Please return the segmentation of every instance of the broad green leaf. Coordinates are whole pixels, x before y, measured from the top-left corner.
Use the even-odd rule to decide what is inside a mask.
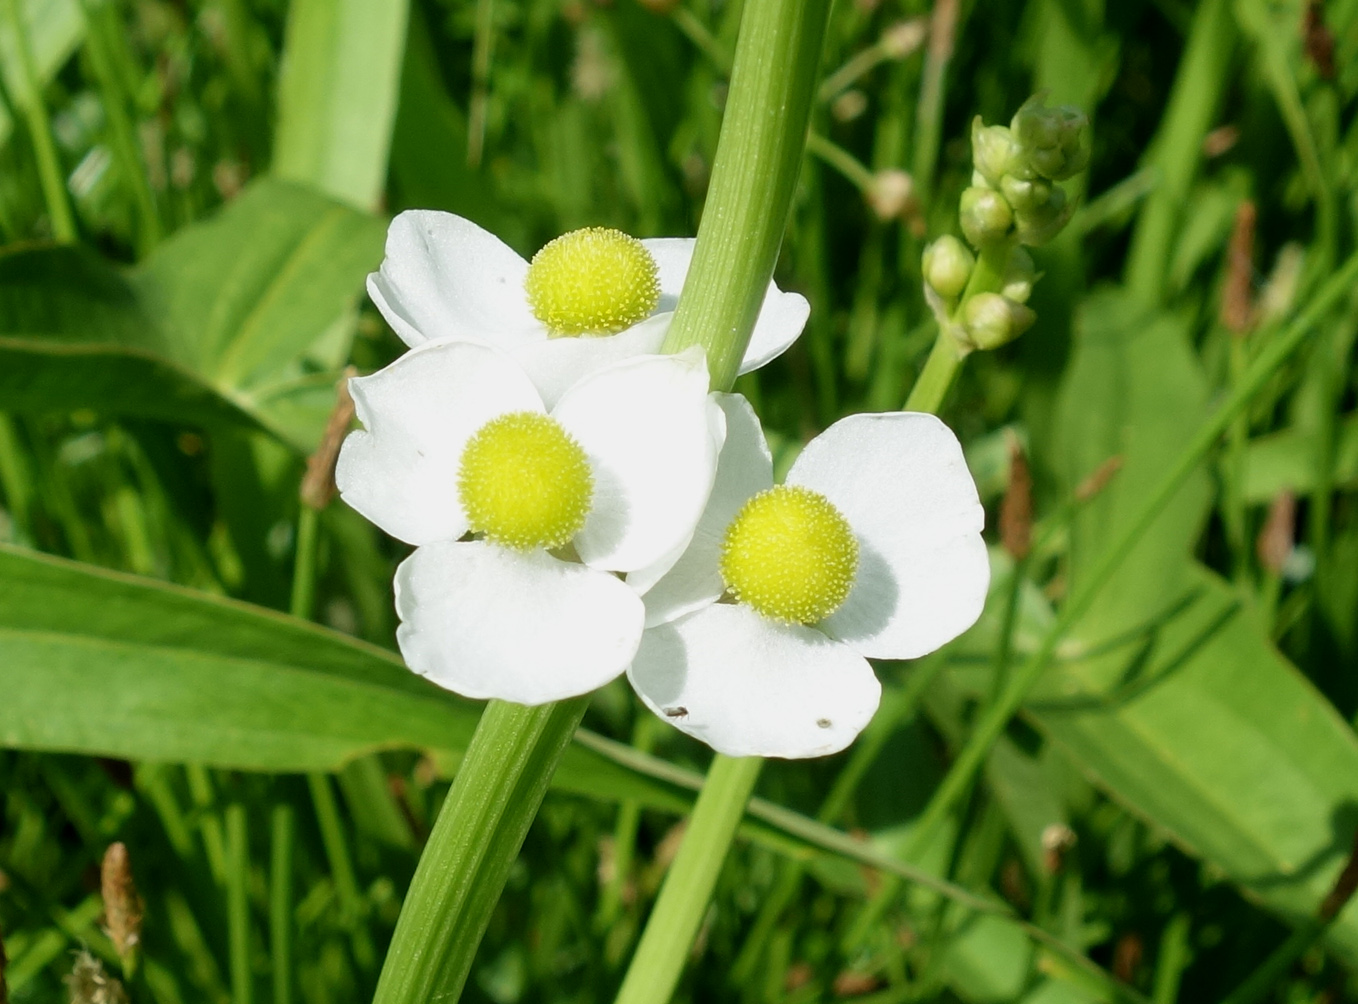
[[[365,276],[381,261],[385,227],[379,219],[343,206],[304,186],[263,178],[211,218],[185,228],[159,247],[132,277],[146,309],[160,321],[173,357],[220,387],[229,388],[254,402],[253,388],[277,380],[286,367],[297,364],[359,298]]]
[[[0,251],[0,398],[8,409],[23,411],[71,410],[80,408],[206,425],[226,423],[252,427],[256,421],[239,406],[196,375],[167,357],[159,327],[142,307],[135,290],[121,274],[92,253],[75,247],[38,247]]]
[[[1243,891],[1293,923],[1314,912],[1347,857],[1358,822],[1358,740],[1324,697],[1267,642],[1264,629],[1227,584],[1204,568],[1187,565],[1191,604],[1162,621],[1152,632],[1103,657],[1069,664],[1050,683],[1059,696],[1044,697],[1028,708],[1045,732],[1068,750],[1097,783],[1141,817],[1168,833],[1183,849],[1221,868]],[[1351,905],[1330,931],[1331,942],[1351,961],[1358,960],[1358,907]]]
[[[188,761],[257,770],[332,770],[362,752],[392,746],[415,746],[457,754],[474,728],[478,710],[410,674],[392,654],[267,610],[9,548],[0,548],[0,742],[12,747],[94,753],[141,759]]]
[[[1194,854],[1217,866],[1247,893],[1294,923],[1315,910],[1345,857],[1358,821],[1358,741],[1330,704],[1270,646],[1266,633],[1227,585],[1191,560],[1207,502],[1206,484],[1198,477],[1173,499],[1064,646],[1066,661],[1058,663],[1027,710],[1107,792]],[[1125,467],[1074,524],[1069,575],[1076,584],[1177,456],[1184,432],[1202,420],[1202,380],[1188,344],[1188,326],[1168,315],[1141,316],[1118,294],[1104,293],[1089,300],[1063,396],[1064,462],[1068,486],[1078,483],[1101,457],[1122,455]],[[1331,932],[1332,943],[1351,959],[1358,959],[1358,910],[1350,908]]]
[[[1303,496],[1312,490],[1316,472],[1316,457],[1321,445],[1318,432],[1301,428],[1293,428],[1258,437],[1251,441],[1247,452],[1244,494],[1246,501],[1256,504],[1266,504],[1284,490]],[[1336,434],[1333,477],[1336,487],[1352,487],[1358,484],[1358,415],[1351,414],[1339,422]]]
[[[72,55],[84,34],[85,22],[77,0],[17,0],[27,27],[27,41],[38,79],[44,83],[51,80]],[[19,109],[27,108],[31,97],[26,79],[18,70],[19,65],[13,32],[7,18],[0,18],[0,74],[3,78],[6,97]],[[13,131],[14,123],[8,103],[0,102],[0,149],[7,143]]]
[[[323,628],[260,608],[0,544],[0,746],[150,760],[194,762],[222,768],[275,772],[332,771],[376,749],[415,748],[429,753],[445,773],[454,770],[479,717],[479,707],[437,688],[404,669],[395,655]],[[556,790],[609,801],[626,800],[666,812],[686,812],[702,782],[702,776],[581,729],[551,781]],[[741,832],[775,851],[804,861],[826,853],[907,878],[1038,939],[1046,937],[1016,919],[1007,907],[975,896],[901,862],[897,857],[785,808],[755,798]]]
[[[366,210],[376,209],[384,187],[404,51],[408,11],[406,0],[373,3],[369,0],[295,0],[289,6],[279,90],[278,117],[272,168],[277,177],[307,183],[349,205]]]
[[[1125,294],[1107,290],[1086,300],[1078,315],[1075,350],[1062,387],[1056,436],[1057,465],[1072,489],[1112,456],[1122,457],[1122,467],[1105,489],[1078,513],[1072,527],[1070,574],[1073,586],[1141,506],[1165,470],[1177,459],[1186,431],[1202,421],[1206,400],[1205,380],[1190,349],[1188,319],[1170,314],[1149,315]],[[1091,642],[1114,636],[1170,605],[1182,592],[1184,561],[1200,531],[1210,498],[1206,475],[1200,471],[1180,490],[1095,602],[1079,629],[1080,637]]]

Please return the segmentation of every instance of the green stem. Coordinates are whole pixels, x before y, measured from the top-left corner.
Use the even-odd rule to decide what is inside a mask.
[[[15,103],[21,106],[33,147],[41,185],[51,222],[53,236],[58,243],[73,243],[78,235],[52,133],[50,122],[33,58],[27,28],[19,0],[2,0],[13,32],[18,64],[26,95],[19,96]]]
[[[342,924],[349,930],[355,960],[361,968],[371,969],[376,961],[374,948],[367,929],[362,923],[363,903],[333,789],[327,774],[313,773],[306,776],[339,904]]]
[[[290,611],[293,616],[305,619],[311,618],[314,605],[316,578],[316,560],[319,512],[303,502],[298,517],[294,567],[290,604]]]
[[[248,893],[249,885],[249,868],[247,822],[244,804],[232,803],[227,808],[225,814],[228,854],[228,878],[227,887],[229,952],[232,996],[232,1004],[250,1004],[252,997],[252,969],[250,959],[250,927]]]
[[[293,859],[296,827],[295,814],[290,804],[280,803],[273,807],[271,839],[270,894],[270,948],[274,996],[273,1004],[291,1004],[292,990]]]
[[[546,791],[550,777],[588,706],[588,696],[530,708],[497,700],[487,705],[421,858],[397,924],[374,998],[374,1004],[421,1004],[458,998],[511,866]]]
[[[952,383],[963,357],[959,354],[957,346],[951,336],[940,329],[930,354],[905,403],[904,410],[908,411],[937,413]]]
[[[715,757],[693,811],[682,846],[666,876],[657,903],[617,997],[616,1004],[650,1004],[670,999],[702,920],[728,848],[743,817],[764,760],[757,758],[732,758],[720,755]]]
[[[734,382],[778,256],[804,152],[822,45],[829,14],[829,0],[747,0],[742,16],[727,104],[693,260],[664,349],[673,353],[695,344],[707,350],[712,388],[728,391]],[[695,806],[686,835],[667,877],[617,997],[627,1004],[670,1000],[763,762],[756,758],[733,759],[717,755]]]
[[[732,386],[777,260],[802,158],[829,8],[829,0],[748,0],[743,12],[730,88],[694,256],[664,350],[675,353],[693,344],[707,349],[712,388],[726,391]]]
[[[161,238],[161,225],[128,106],[129,97],[117,71],[114,47],[122,44],[117,10],[111,3],[82,0],[87,25],[85,49],[101,90],[110,133],[110,145],[126,182],[132,190],[138,217],[137,251],[144,257]]]

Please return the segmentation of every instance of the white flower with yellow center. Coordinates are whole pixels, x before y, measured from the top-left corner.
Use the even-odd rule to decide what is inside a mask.
[[[972,626],[982,610],[990,572],[981,533],[985,517],[956,436],[933,415],[903,412],[852,416],[835,423],[807,445],[780,486],[773,485],[772,461],[757,418],[740,395],[716,395],[725,414],[727,431],[711,496],[692,540],[678,561],[631,573],[627,580],[646,600],[648,626],[628,678],[650,709],[678,728],[730,756],[811,757],[845,749],[872,717],[880,700],[880,685],[866,658],[912,659],[934,650]]]
[[[623,672],[637,649],[644,625],[644,604],[616,574],[647,567],[680,550],[692,534],[711,488],[724,432],[724,414],[708,394],[706,362],[697,348],[677,356],[640,356],[600,369],[568,388],[550,408],[525,372],[505,352],[470,342],[440,342],[419,347],[376,374],[349,382],[363,430],[349,434],[340,455],[335,479],[346,502],[391,535],[418,548],[396,571],[397,641],[410,668],[448,689],[472,698],[497,698],[532,705],[589,692]]]
[[[589,228],[565,234],[541,248],[530,264],[491,233],[456,215],[426,209],[400,213],[389,226],[384,261],[367,283],[369,295],[397,334],[412,348],[434,341],[471,341],[505,350],[528,372],[549,407],[582,376],[616,360],[659,351],[693,257],[693,238],[637,239],[607,228]],[[810,311],[806,299],[795,293],[784,293],[770,282],[740,373],[756,369],[784,352],[801,333]]]

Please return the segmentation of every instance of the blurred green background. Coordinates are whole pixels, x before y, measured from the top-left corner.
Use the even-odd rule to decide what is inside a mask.
[[[805,440],[844,413],[900,408],[936,333],[920,292],[919,253],[929,238],[956,230],[957,196],[970,179],[970,121],[1003,122],[1036,89],[1090,111],[1095,146],[1072,226],[1036,256],[1038,324],[1012,346],[970,357],[946,405],[989,510],[995,585],[982,623],[941,653],[913,665],[883,664],[884,708],[854,749],[824,761],[771,764],[701,935],[680,996],[695,1001],[1099,1002],[1113,991],[1039,946],[1018,916],[1093,959],[1130,993],[1161,1003],[1223,1000],[1295,931],[1290,961],[1252,999],[1300,1004],[1358,1000],[1358,906],[1321,933],[1315,920],[1358,830],[1358,425],[1353,368],[1358,289],[1326,315],[1156,522],[1068,638],[957,814],[916,865],[996,904],[992,913],[893,879],[916,816],[1014,659],[1025,654],[1247,366],[1356,246],[1358,1],[840,0],[825,41],[822,85],[777,279],[812,302],[808,330],[790,353],[738,385],[757,405],[784,468]],[[602,223],[642,236],[693,235],[701,211],[742,4],[735,0],[0,0],[0,919],[13,1004],[60,1000],[80,945],[118,974],[118,955],[100,927],[97,865],[110,841],[125,840],[145,905],[144,962],[128,983],[133,1002],[362,1001],[370,996],[402,895],[478,710],[411,677],[394,654],[390,576],[403,551],[338,502],[299,526],[298,486],[346,366],[375,370],[403,348],[362,295],[392,213],[415,206],[462,213],[528,254],[563,230]],[[465,997],[494,1003],[609,1000],[615,990],[706,762],[706,750],[650,718],[621,682],[599,692],[510,879]]]

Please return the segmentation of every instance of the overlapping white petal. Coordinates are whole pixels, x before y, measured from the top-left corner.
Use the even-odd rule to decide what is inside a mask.
[[[640,600],[616,577],[579,564],[561,561],[542,551],[519,553],[480,541],[435,543],[420,548],[397,569],[398,643],[409,667],[441,686],[471,698],[497,698],[531,706],[588,692],[612,680],[626,668],[639,643],[645,614]]]
[[[466,341],[426,344],[375,374],[349,381],[357,416],[365,429],[350,434],[343,444],[336,469],[336,483],[344,500],[383,530],[405,542],[418,545],[461,537],[469,529],[458,498],[456,480],[466,440],[491,418],[509,411],[544,411],[543,404],[527,375],[502,352]]]
[[[913,658],[934,650],[972,625],[981,613],[989,581],[989,565],[981,535],[985,516],[958,440],[943,422],[928,413],[894,413],[852,416],[837,422],[805,447],[785,480],[821,493],[842,512],[860,541],[859,571],[846,603],[820,625],[827,633],[846,642],[865,655],[877,658]]]
[[[793,292],[783,292],[771,280],[749,343],[740,366],[739,373],[748,373],[763,366],[786,351],[801,333],[809,317],[811,307],[805,297]],[[691,238],[652,238],[641,241],[657,262],[661,298],[656,311],[672,311],[676,306],[692,260],[695,240]]]
[[[706,362],[700,349],[673,356],[644,356],[618,363],[585,378],[565,393],[552,414],[580,444],[588,457],[594,477],[594,493],[588,518],[573,543],[582,560],[594,567],[626,572],[646,566],[675,551],[691,537],[710,492],[725,431],[724,413],[708,396]]]
[[[879,704],[881,688],[868,662],[849,647],[811,628],[774,623],[741,604],[714,604],[678,620],[647,630],[627,675],[649,708],[676,727],[729,756],[771,756],[795,758],[825,755],[844,749],[868,723]]]
[[[452,214],[426,210],[400,212],[389,226],[384,259],[378,272],[370,274],[367,285],[371,298],[399,336],[413,348],[430,341],[451,339],[472,341],[507,349],[546,337],[531,311],[523,287],[529,264],[495,236],[470,221]]]
[[[648,626],[665,623],[717,600],[726,589],[718,568],[724,534],[732,519],[749,498],[773,485],[772,458],[753,409],[743,396],[735,394],[714,394],[726,418],[726,437],[719,456],[712,492],[690,543],[682,556],[628,575],[628,584],[645,597]]]
[[[656,315],[616,335],[601,337],[564,337],[531,342],[513,350],[511,355],[524,369],[537,387],[547,407],[554,407],[564,393],[583,378],[612,364],[630,358],[659,352],[673,316],[671,312]]]

